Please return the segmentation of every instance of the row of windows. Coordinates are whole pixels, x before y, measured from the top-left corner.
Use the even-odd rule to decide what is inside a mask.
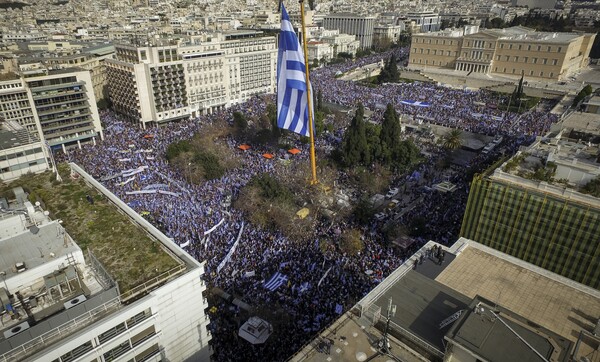
[[[536,74],[535,70],[530,70],[528,75],[530,76],[534,76],[545,77],[545,74],[547,74],[547,77],[552,78],[555,76],[554,72],[545,73],[544,71],[540,71]],[[522,74],[518,69],[512,68],[511,74]],[[507,74],[507,68],[503,67],[501,73],[503,73]],[[498,72],[500,68],[499,67],[495,67],[494,72]]]
[[[0,89],[8,89],[21,88],[22,86],[23,85],[19,82],[20,83],[1,84],[0,87]]]
[[[531,64],[537,64],[547,65],[548,63],[548,59],[546,58],[537,58],[533,57],[535,58],[531,58]],[[521,60],[525,63],[529,63],[530,58],[526,57],[512,56],[512,62],[520,62]],[[551,65],[557,65],[558,63],[558,59],[551,59]],[[507,55],[503,57],[504,61],[511,61],[511,56]],[[500,61],[501,60],[501,56],[499,54],[497,57],[496,55],[496,60]],[[540,61],[538,64],[538,59]]]
[[[428,39],[418,38],[419,37],[415,38],[415,43],[423,43],[432,44],[432,43],[432,39]],[[441,39],[435,39],[435,43],[434,41],[433,43],[436,44],[446,45],[446,41],[445,39],[439,40]],[[448,45],[454,45],[454,40],[448,40]]]
[[[22,92],[20,93],[16,93],[0,95],[0,102],[14,101],[23,100],[27,100],[27,97],[26,93]]]
[[[13,159],[42,152],[42,149],[38,147],[38,148],[31,149],[14,153],[8,154],[0,155],[0,161],[4,161]]]
[[[508,44],[500,43],[500,49],[504,49],[506,44],[508,49],[514,49],[523,50],[525,49],[529,51],[533,50],[542,51],[543,47],[545,52],[551,52],[553,48],[551,46],[533,45],[534,46],[530,45],[525,46],[524,44]],[[561,52],[562,50],[562,46],[561,48],[560,46],[555,48],[556,52]]]
[[[0,169],[0,173],[14,172],[15,171],[28,168],[33,167],[37,165],[41,165],[45,163],[45,159],[42,158],[34,161],[22,163],[17,164],[8,166],[9,167],[4,167]]]

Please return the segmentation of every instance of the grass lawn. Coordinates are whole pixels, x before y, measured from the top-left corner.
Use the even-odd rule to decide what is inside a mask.
[[[82,179],[72,180],[69,176],[69,165],[62,164],[58,166],[63,181],[59,183],[55,179],[55,175],[48,172],[36,175],[29,174],[0,188],[0,195],[9,198],[15,198],[10,192],[11,188],[21,186],[29,195],[29,200],[33,203],[40,201],[42,208],[49,211],[51,219],[62,219],[64,227],[78,245],[85,251],[89,248],[119,284],[120,292],[123,293],[179,265],[173,258],[162,249],[159,243],[148,236],[145,231],[133,224],[129,218],[119,212],[117,207],[100,193],[86,185]],[[93,205],[86,200],[88,193],[95,200]]]

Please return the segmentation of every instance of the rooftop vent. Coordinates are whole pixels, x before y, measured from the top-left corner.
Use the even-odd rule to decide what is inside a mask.
[[[85,296],[84,295],[80,295],[64,303],[64,305],[65,309],[69,309],[77,305],[82,303],[87,300]]]
[[[21,332],[26,330],[30,327],[27,321],[24,322],[13,327],[5,331],[4,332],[4,337],[8,339],[9,338]]]
[[[27,270],[27,269],[24,262],[20,262],[15,264],[15,268],[17,272],[18,273],[25,272],[23,271]]]

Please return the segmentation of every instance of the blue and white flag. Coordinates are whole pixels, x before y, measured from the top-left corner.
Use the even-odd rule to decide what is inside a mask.
[[[282,285],[286,284],[288,280],[287,276],[279,272],[276,272],[271,278],[269,281],[264,284],[265,288],[271,291],[275,291],[277,289]]]
[[[277,67],[277,123],[279,128],[286,129],[305,136],[309,136],[307,87],[306,80],[306,70],[303,52],[286,10],[282,3],[281,8],[281,30],[279,40],[279,45]],[[312,114],[314,120],[314,108],[311,107]]]
[[[343,306],[339,304],[336,303],[335,310],[336,313],[338,314],[342,314],[343,312]]]
[[[430,105],[429,103],[425,102],[409,100],[402,100],[400,103],[408,105],[416,106],[421,107],[429,107]]]

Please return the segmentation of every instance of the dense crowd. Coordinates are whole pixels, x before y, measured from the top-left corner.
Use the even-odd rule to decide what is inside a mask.
[[[264,173],[278,174],[284,168],[294,168],[298,162],[306,162],[307,147],[299,142],[296,146],[303,151],[288,164],[264,158],[258,150],[238,151],[241,165],[217,179],[193,185],[165,159],[166,147],[173,142],[190,138],[205,127],[223,119],[231,122],[234,111],[243,112],[249,119],[266,113],[264,98],[255,97],[244,104],[167,127],[144,130],[136,127],[107,111],[101,114],[105,130],[105,140],[70,152],[64,157],[79,164],[134,209],[144,215],[198,260],[207,261],[205,277],[210,286],[221,288],[239,297],[252,306],[268,310],[281,317],[273,321],[277,337],[260,346],[253,346],[237,337],[237,330],[244,321],[238,308],[217,300],[215,306],[218,313],[212,313],[210,328],[213,336],[214,356],[216,361],[253,360],[284,360],[359,299],[402,263],[405,257],[394,249],[383,247],[378,223],[363,227],[363,251],[354,256],[344,255],[334,243],[322,244],[322,240],[339,240],[340,231],[350,227],[347,220],[315,223],[317,239],[308,241],[290,240],[279,232],[262,228],[247,222],[243,213],[229,206],[228,197],[235,198],[252,177]],[[374,88],[336,79],[334,74],[388,58],[390,52],[316,70],[314,74],[315,88],[327,89],[325,101],[353,107],[358,100],[375,111],[383,101],[394,100],[398,111],[430,122],[487,134],[501,133],[521,138],[511,138],[504,151],[510,152],[528,139],[522,134],[533,135],[543,133],[554,119],[551,115],[532,112],[519,116],[476,105],[498,102],[487,93],[450,89],[428,84],[389,84]],[[405,187],[403,193],[406,204],[419,200],[419,204],[403,215],[400,222],[408,224],[416,218],[424,218],[429,232],[417,239],[423,241],[432,237],[449,244],[456,235],[467,196],[468,182],[465,172],[456,172],[448,177],[460,187],[451,199],[439,193],[423,193],[418,187]],[[438,181],[447,176],[437,172],[436,163],[444,151],[433,143],[424,143],[421,147],[433,155],[418,167],[420,180],[411,179],[409,175],[399,175],[394,182],[399,186]],[[344,128],[316,140],[319,151],[338,148]],[[265,289],[264,284],[278,271],[286,280],[273,290]],[[230,136],[218,141],[235,150],[241,142]],[[428,108],[401,104],[401,100],[419,100],[430,103]],[[229,260],[221,263],[239,236],[239,244]],[[399,59],[406,57],[406,49],[394,49]],[[485,159],[475,157],[472,166],[485,165]],[[342,173],[339,180],[342,188],[346,180]],[[451,208],[438,206],[451,203]]]

